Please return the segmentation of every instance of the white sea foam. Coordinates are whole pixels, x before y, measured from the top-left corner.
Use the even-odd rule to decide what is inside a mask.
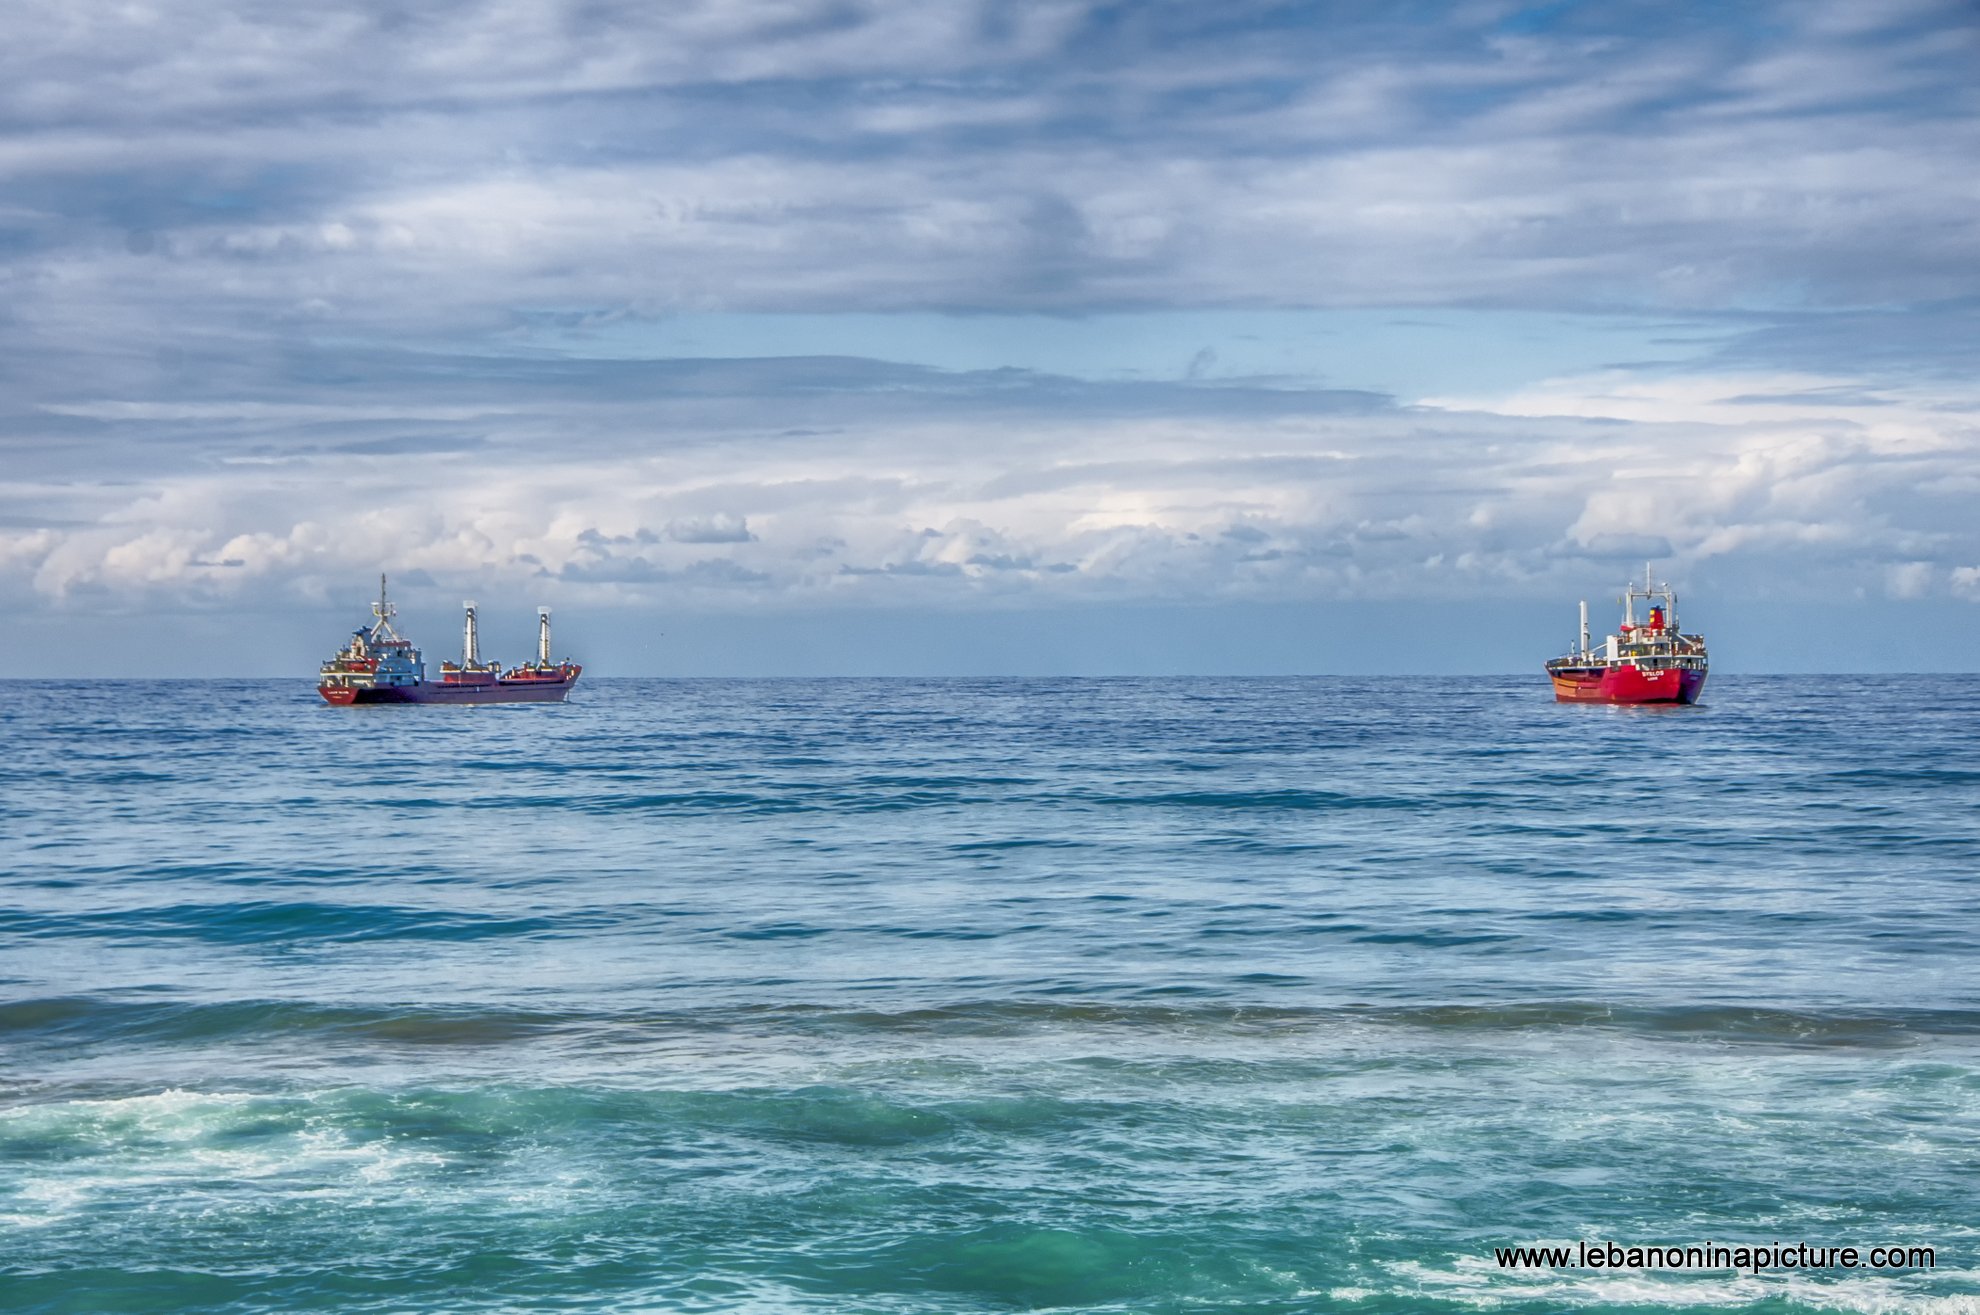
[[[143,1199],[153,1205],[196,1195],[210,1203],[231,1184],[288,1179],[299,1194],[342,1193],[354,1187],[374,1188],[448,1163],[444,1155],[341,1124],[323,1108],[335,1104],[338,1093],[263,1095],[173,1089],[139,1096],[58,1102],[0,1111],[0,1127],[9,1136],[67,1147],[58,1160],[26,1163],[0,1177],[20,1208],[2,1218],[21,1226],[38,1226],[75,1215],[111,1198]]]
[[[1737,1307],[1784,1301],[1816,1309],[1852,1312],[1856,1315],[1980,1315],[1980,1296],[1965,1294],[1933,1294],[1917,1291],[1917,1279],[1869,1275],[1829,1280],[1798,1274],[1716,1274],[1673,1279],[1645,1272],[1589,1273],[1556,1270],[1512,1272],[1502,1270],[1490,1258],[1462,1257],[1448,1270],[1412,1261],[1395,1262],[1384,1267],[1428,1295],[1483,1310],[1526,1304],[1557,1304],[1570,1308],[1639,1306],[1666,1307]],[[1969,1277],[1964,1271],[1932,1270],[1937,1281]]]

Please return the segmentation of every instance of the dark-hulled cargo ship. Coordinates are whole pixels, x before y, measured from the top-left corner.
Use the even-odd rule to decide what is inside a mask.
[[[394,703],[451,704],[491,704],[529,702],[563,702],[583,668],[570,660],[551,661],[550,609],[539,608],[538,660],[503,671],[499,662],[479,659],[477,605],[467,602],[462,662],[442,662],[439,680],[428,680],[421,652],[391,626],[396,611],[387,598],[385,577],[381,576],[379,600],[372,605],[373,622],[354,631],[348,644],[320,668],[319,694],[331,705]]]
[[[1708,673],[1708,654],[1703,636],[1683,634],[1679,628],[1675,596],[1668,583],[1653,588],[1648,567],[1642,585],[1629,584],[1623,597],[1624,615],[1618,633],[1606,636],[1603,646],[1591,649],[1587,603],[1581,602],[1579,642],[1568,654],[1545,663],[1557,701],[1620,704],[1694,704],[1700,696]],[[1635,601],[1640,598],[1648,604],[1648,618],[1639,624],[1635,616]]]

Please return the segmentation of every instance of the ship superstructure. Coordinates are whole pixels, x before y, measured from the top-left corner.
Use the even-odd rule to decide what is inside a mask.
[[[537,661],[502,670],[500,662],[480,658],[477,605],[466,602],[461,662],[441,662],[439,681],[428,681],[421,651],[397,633],[392,624],[397,609],[389,602],[385,577],[381,575],[379,599],[372,606],[373,621],[355,630],[346,645],[320,668],[319,693],[330,704],[391,703],[460,703],[562,702],[582,671],[581,666],[571,660],[551,660],[549,608],[540,608]]]
[[[1567,654],[1545,664],[1558,701],[1632,704],[1697,702],[1708,675],[1708,655],[1704,637],[1680,631],[1675,595],[1668,583],[1654,586],[1648,565],[1642,584],[1629,583],[1622,597],[1624,617],[1617,633],[1605,636],[1602,646],[1591,646],[1587,602],[1580,603],[1580,629],[1578,641]],[[1639,623],[1635,603],[1644,600],[1648,615]]]

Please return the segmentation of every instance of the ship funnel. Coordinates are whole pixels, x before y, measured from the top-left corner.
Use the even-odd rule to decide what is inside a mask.
[[[551,636],[550,609],[546,607],[539,607],[539,636],[538,659],[540,664],[547,665],[551,662]]]
[[[473,600],[466,600],[464,604],[465,613],[463,659],[463,669],[472,669],[479,664],[477,614],[476,605]]]

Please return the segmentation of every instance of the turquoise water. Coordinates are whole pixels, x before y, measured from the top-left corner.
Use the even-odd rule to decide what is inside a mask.
[[[1961,677],[1715,679],[1697,709],[1560,708],[1537,680],[595,681],[564,707],[323,709],[305,682],[5,684],[0,713],[0,1310],[13,1311],[691,1311],[802,1312],[1980,1311],[1980,695]],[[1934,1268],[1746,1273],[1498,1267],[1494,1246],[1572,1240],[1933,1246]]]

